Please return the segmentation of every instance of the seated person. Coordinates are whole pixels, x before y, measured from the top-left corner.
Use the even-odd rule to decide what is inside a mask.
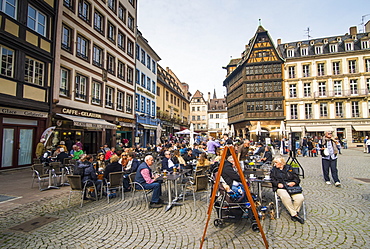
[[[210,166],[210,162],[207,158],[206,153],[201,153],[203,154],[200,154],[198,161],[196,165],[196,169],[197,175],[199,170],[200,171],[202,172],[199,172],[200,175],[204,175],[206,170],[208,170]]]
[[[169,171],[173,171],[173,167],[175,167],[175,162],[174,164],[172,157],[171,159],[171,155],[170,151],[166,151],[164,154],[165,156],[162,160],[162,166],[161,170],[164,171],[164,170]]]
[[[180,153],[183,157],[186,153],[187,151],[186,145],[184,144],[181,145]]]
[[[128,161],[126,167],[125,166],[124,171],[131,173],[136,172],[138,167],[140,164],[140,163],[138,159],[136,159],[136,153],[134,152],[129,152],[127,156]]]
[[[95,170],[101,172],[103,172],[104,171],[106,166],[105,163],[105,154],[103,153],[99,153],[97,156],[97,157],[95,165]]]
[[[193,160],[196,159],[195,155],[193,155],[192,151],[193,150],[189,148],[187,152],[188,153],[184,155],[183,158],[184,159],[187,164],[188,162]]]
[[[258,159],[258,162],[262,162],[264,163],[268,162],[271,163],[273,159],[273,158],[271,150],[269,146],[266,146],[265,148],[265,152],[263,156],[259,161]]]
[[[59,147],[59,152],[61,152],[57,155],[56,160],[57,161],[63,163],[65,158],[69,158],[69,156],[65,151],[63,147],[61,147],[60,149]]]
[[[180,154],[179,150],[175,150],[173,155],[172,160],[174,163],[176,167],[183,168],[185,165],[186,164],[184,159],[183,158]]]
[[[262,143],[258,143],[257,146],[257,148],[255,149],[253,154],[256,156],[260,156],[264,153],[264,149]]]
[[[115,154],[111,156],[109,160],[110,163],[106,166],[104,173],[104,177],[108,182],[109,180],[109,173],[116,172],[122,172],[122,166],[119,162],[120,157]]]
[[[221,176],[226,184],[230,187],[228,188],[226,186],[225,190],[230,189],[230,188],[235,192],[239,192],[241,188],[243,193],[237,201],[238,202],[245,202],[247,201],[245,191],[242,185],[240,177],[236,171],[235,169],[234,160],[232,156],[229,156],[227,160],[225,161]]]
[[[287,164],[283,157],[277,157],[273,160],[274,166],[272,169],[270,174],[273,190],[275,191],[290,214],[293,221],[297,221],[304,225],[304,219],[299,216],[298,214],[304,200],[302,193],[290,195],[286,190],[286,186],[299,186],[300,181],[299,176],[295,174],[291,166]]]
[[[150,207],[153,208],[158,208],[162,207],[163,202],[160,198],[161,194],[161,181],[156,181],[159,176],[159,175],[154,176],[150,167],[151,166],[153,165],[154,161],[153,157],[151,155],[147,155],[144,160],[139,166],[136,173],[135,178],[135,182],[137,182],[141,184],[144,188],[145,189],[153,189],[152,200],[151,198]]]
[[[195,144],[194,146],[193,153],[196,158],[198,158],[201,153],[202,153],[199,149],[199,145]]]
[[[78,168],[81,175],[82,186],[83,185],[84,187],[85,182],[88,181],[87,186],[92,186],[92,185],[91,181],[94,182],[97,192],[98,191],[100,190],[101,182],[102,181],[97,179],[97,174],[94,168],[92,163],[94,158],[90,155],[82,154],[79,163]],[[86,194],[85,192],[84,195],[84,199],[87,199]]]

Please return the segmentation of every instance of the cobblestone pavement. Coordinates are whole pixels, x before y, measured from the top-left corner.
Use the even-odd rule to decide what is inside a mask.
[[[200,192],[197,196],[196,209],[194,207],[192,198],[188,197],[183,206],[175,207],[166,212],[162,209],[149,209],[139,194],[132,197],[129,193],[124,201],[119,198],[111,199],[110,205],[104,200],[96,201],[87,201],[80,209],[77,194],[72,198],[71,206],[67,207],[68,194],[59,192],[56,196],[48,197],[5,211],[0,211],[0,248],[199,248],[200,242],[205,224],[207,208],[206,196]],[[364,154],[360,147],[344,150],[338,161],[339,175],[343,186],[339,188],[332,185],[326,185],[322,177],[320,157],[312,158],[297,157],[305,171],[305,177],[302,181],[308,214],[305,225],[291,221],[289,216],[284,210],[279,220],[264,219],[262,223],[270,248],[370,248],[370,184],[353,178],[370,178],[370,154]],[[260,233],[252,231],[250,221],[245,219],[227,223],[221,228],[214,227],[213,220],[216,216],[213,212],[207,233],[207,239],[204,244],[203,248],[265,248]],[[27,233],[14,231],[9,228],[36,217],[45,215],[60,219]],[[273,197],[270,189],[264,190],[265,198],[269,199]]]

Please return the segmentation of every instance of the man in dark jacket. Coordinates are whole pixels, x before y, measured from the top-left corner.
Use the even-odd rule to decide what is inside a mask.
[[[170,151],[166,151],[164,154],[165,156],[162,160],[162,166],[161,170],[164,171],[164,170],[169,171],[173,171],[173,168],[175,165],[171,157],[171,155]]]
[[[118,164],[119,158],[117,155],[112,155],[110,159],[110,162],[106,167],[104,171],[104,178],[108,180],[109,182],[109,174],[115,172],[122,172],[122,166],[119,162]]]
[[[188,153],[184,155],[183,158],[185,161],[187,163],[192,160],[196,159],[195,155],[193,155],[192,151],[193,150],[189,148],[187,152]]]
[[[81,160],[78,166],[78,169],[81,175],[82,186],[83,185],[84,185],[86,181],[90,181],[87,184],[87,186],[92,186],[92,182],[94,183],[97,191],[100,190],[101,184],[101,180],[99,180],[97,179],[97,175],[92,163],[93,159],[94,158],[90,155],[82,155]],[[85,192],[84,195],[84,199],[87,199],[85,195]]]
[[[239,188],[242,192],[237,197],[239,198],[235,201],[237,202],[246,202],[246,195],[243,185],[242,187],[241,179],[239,175],[234,169],[234,159],[230,155],[229,158],[225,161],[221,176],[227,185],[235,192],[237,192]]]

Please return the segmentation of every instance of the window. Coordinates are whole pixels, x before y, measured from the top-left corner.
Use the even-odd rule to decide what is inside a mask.
[[[69,89],[70,75],[70,71],[66,69],[62,68],[61,69],[61,74],[60,87],[60,91],[59,95],[69,97]]]
[[[120,91],[117,91],[117,110],[122,111],[123,111],[124,101],[123,103],[124,99],[124,93]]]
[[[294,57],[294,50],[292,49],[288,49],[287,52],[287,57]]]
[[[322,54],[323,52],[323,46],[315,46],[315,54]]]
[[[310,77],[310,65],[303,65],[303,77]]]
[[[116,69],[115,62],[115,57],[109,54],[107,54],[107,69],[108,73],[115,75],[115,67]]]
[[[120,20],[122,20],[125,24],[126,22],[126,10],[120,3],[119,5],[118,12],[118,16]]]
[[[195,121],[196,120],[195,116],[192,116],[192,121]]]
[[[304,93],[304,97],[311,97],[311,83],[304,83],[304,90],[303,88]]]
[[[132,84],[133,82],[133,69],[131,67],[127,67],[127,82]]]
[[[135,8],[134,4],[134,0],[128,0],[129,3]]]
[[[288,69],[289,78],[295,78],[295,66],[289,66]]]
[[[200,111],[200,107],[197,107],[197,111],[199,112]]]
[[[125,64],[123,62],[119,61],[118,60],[118,64],[117,71],[118,73],[117,77],[123,80],[125,80]]]
[[[13,77],[14,71],[14,51],[5,47],[1,45],[0,46],[0,56],[1,60],[0,69],[0,75],[9,77]]]
[[[104,25],[104,16],[100,13],[97,11],[95,11],[94,16],[94,29],[98,31],[99,33],[103,33],[104,27],[103,29]]]
[[[73,10],[73,0],[63,0],[63,2],[64,6],[68,8],[69,9]]]
[[[291,106],[290,104],[290,109],[291,119],[298,119],[298,105],[296,104],[292,104]]]
[[[310,103],[306,103],[305,106],[305,119],[311,119],[313,118],[312,113],[312,104]]]
[[[147,57],[147,61],[146,59],[147,65],[147,67],[150,71],[151,69],[151,58],[148,54]]]
[[[198,114],[197,119],[197,121],[200,121],[200,116]]]
[[[152,61],[152,71],[155,75],[156,73],[156,63],[153,59]]]
[[[142,73],[141,74],[141,86],[145,88],[146,84],[146,75]]]
[[[103,49],[102,49],[94,44],[93,49],[93,65],[100,67],[104,66],[103,65],[102,63],[103,61]]]
[[[116,1],[114,0],[108,0],[108,6],[114,13],[116,10]]]
[[[137,43],[136,45],[136,59],[139,60],[140,60],[140,47]]]
[[[302,48],[301,49],[301,56],[307,56],[308,54],[308,48],[306,47]]]
[[[296,84],[290,84],[289,87],[289,94],[290,92],[289,97],[292,98],[296,98],[297,96],[297,91]]]
[[[45,71],[44,73],[45,64],[42,62],[34,59],[30,57],[26,56],[25,65],[25,81],[31,83],[42,86],[44,85],[44,77]]]
[[[210,119],[213,119],[213,114],[210,114]]]
[[[141,97],[140,106],[140,112],[143,112],[144,114],[145,110],[145,97]]]
[[[365,59],[365,70],[366,72],[370,72],[370,59]]]
[[[136,71],[136,81],[135,81],[137,85],[140,85],[140,72],[137,68]]]
[[[157,92],[156,90],[157,96],[160,96],[160,87],[157,86]]]
[[[369,94],[370,90],[370,78],[367,78],[366,81],[366,86]]]
[[[109,108],[113,108],[113,103],[114,89],[112,87],[108,87],[107,85],[106,89],[105,98],[105,107]]]
[[[338,80],[334,81],[334,95],[337,96],[341,96],[342,94],[342,81]]]
[[[335,75],[339,75],[340,73],[340,62],[333,62],[333,74]]]
[[[91,99],[92,104],[101,105],[101,101],[102,87],[101,83],[95,82],[93,82],[92,89],[92,101]]]
[[[354,60],[350,60],[348,61],[349,69],[349,73],[356,73],[356,61]]]
[[[78,34],[77,41],[77,56],[85,60],[88,60],[88,53],[89,41],[85,38],[79,35]]]
[[[169,93],[170,92],[166,91],[166,101],[169,101]]]
[[[351,95],[357,95],[358,93],[358,87],[357,80],[355,79],[350,79],[350,89]]]
[[[338,44],[329,44],[329,52],[332,53],[338,52]]]
[[[206,110],[205,106],[202,106],[202,111],[206,111]],[[216,113],[216,115],[217,115],[217,114]]]
[[[127,54],[131,56],[132,58],[133,56],[133,47],[134,45],[132,41],[128,39],[127,42]]]
[[[145,66],[146,60],[146,53],[142,48],[141,51],[141,64],[142,62]]]
[[[134,30],[134,18],[130,15],[132,14],[128,14],[128,28],[132,30],[133,32]]]
[[[218,123],[214,124],[216,125],[216,129],[220,128],[220,124]]]
[[[321,104],[320,102],[320,117],[327,117],[328,115],[328,107],[326,102],[322,102]]]
[[[357,101],[352,101],[351,103],[352,117],[360,117],[359,104],[359,102]]]
[[[170,98],[171,102],[170,100],[171,104],[173,104],[173,95],[171,93]]]
[[[87,81],[87,77],[81,75],[77,75],[76,77],[75,86],[75,99],[79,100],[86,101],[87,96],[86,95]]]
[[[319,96],[321,97],[325,97],[326,95],[326,82],[319,82],[318,84],[319,92]]]
[[[335,102],[335,111],[337,119],[339,117],[344,117],[343,112],[343,103],[341,102]]]
[[[138,111],[139,111],[139,96],[137,93],[135,96],[135,110]]]
[[[353,49],[353,42],[347,42],[349,43],[345,43],[345,50],[348,51],[352,51]]]
[[[201,119],[202,117],[202,120],[206,120],[206,119],[205,115],[202,115]],[[217,115],[217,114],[216,113],[216,115]]]
[[[110,41],[114,43],[115,41],[116,32],[116,28],[112,23],[108,22],[108,38]]]
[[[370,47],[370,41],[368,40],[363,40],[362,42],[361,40],[361,45],[362,49],[369,49]]]
[[[126,112],[128,113],[132,113],[132,95],[126,94]]]
[[[146,85],[146,87],[150,92],[151,88],[151,80],[148,76],[147,78]]]
[[[152,102],[152,111],[151,115],[154,116],[155,116],[156,106],[156,104],[153,100]]]
[[[152,93],[155,94],[156,94],[155,89],[156,91],[156,82],[154,81],[152,81]]]
[[[69,51],[71,51],[72,35],[72,30],[68,27],[64,25],[62,27],[62,38],[61,47],[66,50]]]
[[[28,27],[31,29],[44,36],[46,36],[46,30],[47,20],[46,16],[33,7],[29,5],[28,7],[28,11],[27,26]]]
[[[150,99],[146,99],[146,113],[149,114],[150,114],[151,110],[151,100]]]
[[[219,119],[219,114],[215,114],[215,118],[218,119]]]
[[[317,74],[318,76],[322,76],[325,75],[324,64],[325,63],[318,63],[317,66],[317,70],[318,68]]]
[[[86,22],[90,22],[90,3],[84,0],[80,0],[79,2],[78,9],[78,16]]]
[[[125,51],[125,40],[126,38],[124,34],[120,32],[118,32],[118,36],[117,43],[118,47],[122,50]]]
[[[9,16],[15,19],[16,19],[16,12],[17,4],[17,0],[1,0],[0,3],[0,11],[3,12]]]

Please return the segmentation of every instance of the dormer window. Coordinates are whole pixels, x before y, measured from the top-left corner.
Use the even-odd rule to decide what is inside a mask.
[[[308,47],[302,47],[301,50],[301,56],[307,56],[308,54]]]
[[[315,54],[322,54],[323,52],[323,46],[315,46]]]
[[[324,39],[323,43],[324,41],[324,44],[328,44],[328,39]]]
[[[336,41],[337,39],[337,42],[341,42],[341,37],[337,37]]]
[[[338,52],[338,44],[331,44],[330,43],[329,48],[330,53],[333,53]]]
[[[314,41],[310,41],[310,45],[312,46],[316,43]]]
[[[369,40],[363,40],[361,43],[361,48],[364,49],[369,49],[370,48],[370,44]]]
[[[288,49],[287,52],[287,57],[290,57],[288,58],[293,57],[294,57],[294,49]]]
[[[348,42],[346,43],[345,44],[345,50],[348,51],[353,51],[354,49],[353,42]]]

